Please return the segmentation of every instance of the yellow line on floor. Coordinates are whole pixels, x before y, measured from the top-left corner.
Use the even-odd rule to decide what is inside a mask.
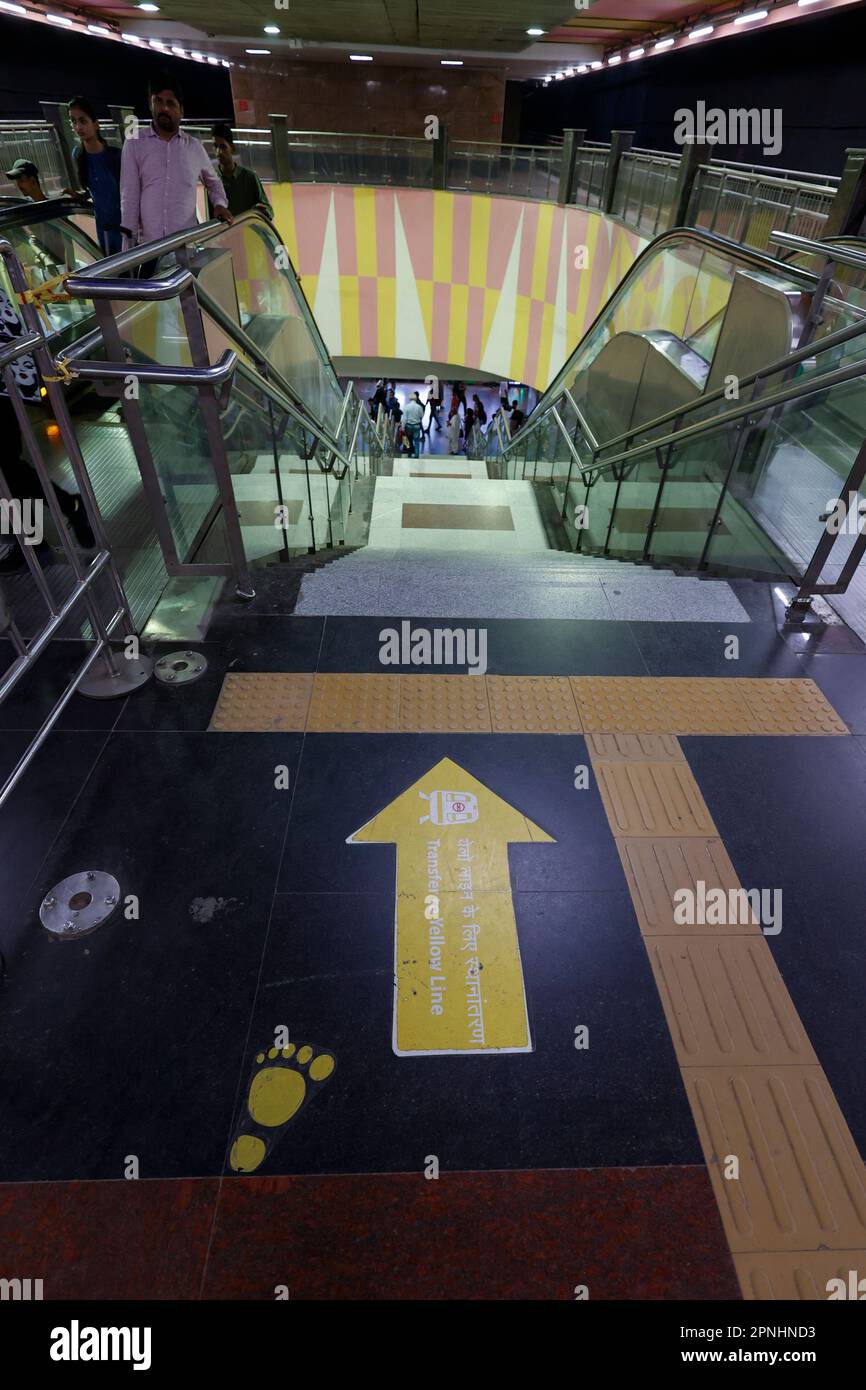
[[[828,1280],[840,1277],[847,1289],[850,1271],[866,1267],[866,1171],[842,1113],[776,965],[751,901],[740,897],[741,885],[677,741],[661,734],[662,747],[635,736],[598,733],[588,738],[590,757],[621,860],[744,1297],[751,1300],[826,1299]],[[776,727],[809,718],[812,696],[795,690],[793,704],[787,704],[781,682],[753,682],[745,700],[758,724],[767,712]],[[728,720],[733,716],[722,695],[711,717]]]
[[[622,735],[846,735],[847,728],[812,680],[789,679],[520,676],[375,673],[371,674],[233,673],[226,675],[211,721],[212,732],[419,732],[569,734],[584,732],[609,738]]]

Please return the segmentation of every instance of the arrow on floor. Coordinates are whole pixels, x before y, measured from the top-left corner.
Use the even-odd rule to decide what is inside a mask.
[[[532,1051],[508,859],[508,843],[555,843],[547,833],[449,758],[444,758],[347,839],[347,843],[395,843],[397,850],[393,1048],[399,1056]]]

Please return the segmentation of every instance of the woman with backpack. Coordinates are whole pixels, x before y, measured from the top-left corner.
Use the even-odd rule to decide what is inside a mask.
[[[70,121],[80,142],[74,153],[79,190],[86,190],[92,200],[99,244],[106,256],[120,252],[122,248],[120,197],[119,187],[121,156],[120,150],[106,144],[100,134],[98,121],[93,106],[87,98],[78,95],[69,102]],[[64,193],[84,205],[87,201],[87,193],[66,189]]]

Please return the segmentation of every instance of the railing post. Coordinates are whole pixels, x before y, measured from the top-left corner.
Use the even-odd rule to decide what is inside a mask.
[[[631,149],[635,132],[630,131],[612,130],[610,150],[605,171],[600,211],[606,214],[610,214],[612,210],[617,179],[622,156]]]
[[[440,122],[437,137],[433,142],[433,189],[446,189],[449,151],[449,139],[447,123]]]
[[[576,159],[578,149],[583,145],[586,135],[586,129],[566,128],[563,132],[563,137],[562,159],[557,197],[556,202],[561,205],[569,205],[572,201],[574,194]]]
[[[866,221],[866,149],[853,148],[846,150],[846,160],[837,193],[829,211],[822,237],[834,236],[860,235]]]
[[[40,103],[47,123],[54,128],[57,133],[61,156],[68,181],[68,186],[74,189],[77,185],[78,177],[73,155],[74,142],[68,114],[68,104],[63,102],[40,101]]]
[[[702,164],[709,163],[712,153],[712,146],[708,144],[694,143],[683,144],[677,180],[671,207],[670,221],[666,230],[685,225],[695,179],[699,168]]]
[[[280,183],[292,181],[292,174],[288,138],[287,116],[270,114],[269,120],[274,158],[274,165],[276,181]]]
[[[128,130],[134,129],[133,123],[135,116],[135,112],[132,106],[109,104],[108,110],[111,120],[117,124],[122,146],[125,142]]]

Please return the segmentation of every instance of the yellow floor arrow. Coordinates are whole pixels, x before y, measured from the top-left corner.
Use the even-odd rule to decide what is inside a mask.
[[[506,846],[511,842],[554,843],[553,838],[454,762],[446,757],[349,838],[347,843],[396,843],[397,873],[395,925],[395,997],[393,1047],[398,1055],[532,1050]]]

